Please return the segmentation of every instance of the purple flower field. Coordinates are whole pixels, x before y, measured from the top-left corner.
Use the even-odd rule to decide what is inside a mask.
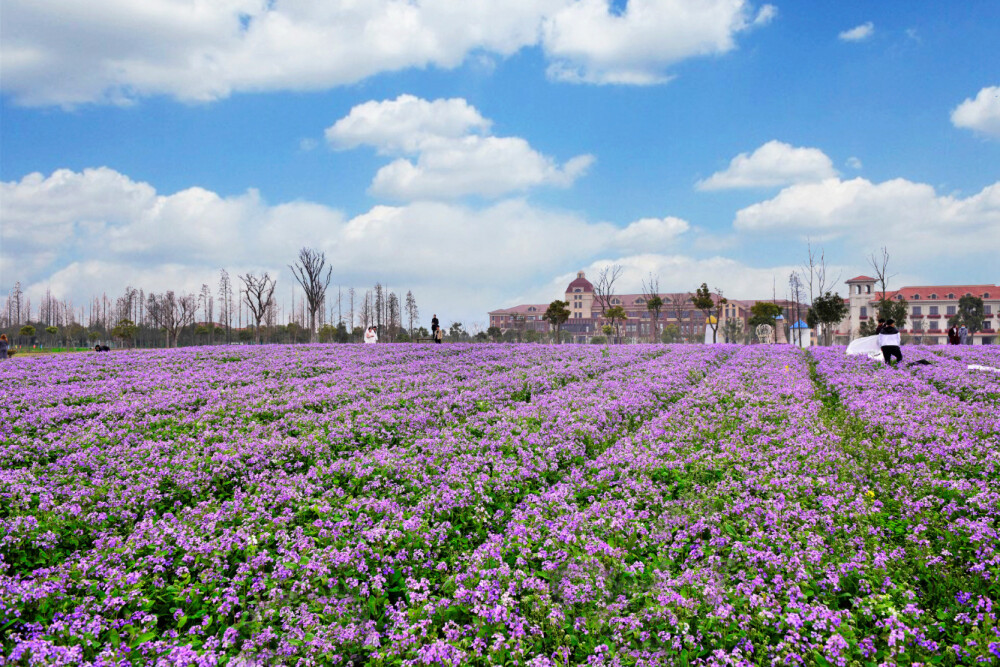
[[[891,369],[831,347],[804,352],[788,346],[348,345],[183,349],[16,358],[0,366],[0,664],[301,665],[967,665],[1000,663],[1000,374],[966,369],[969,363],[1000,367],[1000,348],[904,347],[907,362],[925,358],[931,365]]]

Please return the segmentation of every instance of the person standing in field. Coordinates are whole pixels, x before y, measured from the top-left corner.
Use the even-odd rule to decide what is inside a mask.
[[[436,314],[434,314],[431,321],[431,332],[432,336],[436,341],[436,333],[440,327],[438,318]]]
[[[364,344],[376,344],[378,341],[377,331],[377,327],[373,325],[369,327],[366,331],[364,335]]]
[[[948,344],[953,345],[957,345],[960,341],[959,337],[958,330],[955,326],[951,326],[947,332]]]
[[[0,361],[6,360],[8,357],[9,343],[6,334],[0,334]]]
[[[959,341],[961,345],[968,345],[968,328],[963,324],[958,330]]]
[[[443,343],[444,334],[444,330],[439,325],[434,332],[434,340],[435,344],[439,344]]]
[[[897,358],[897,365],[902,362],[903,358],[900,347],[901,341],[899,331],[895,328],[893,319],[888,319],[878,336],[878,341],[886,364],[891,365],[891,358]]]

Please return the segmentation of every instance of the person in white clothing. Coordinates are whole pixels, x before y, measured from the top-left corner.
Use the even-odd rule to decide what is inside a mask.
[[[899,331],[895,328],[893,319],[888,319],[878,335],[878,342],[882,352],[886,364],[891,366],[891,358],[897,358],[897,364],[902,362],[903,358],[900,347],[901,341]]]
[[[375,344],[378,342],[377,327],[373,325],[369,327],[366,331],[364,335],[364,344]]]

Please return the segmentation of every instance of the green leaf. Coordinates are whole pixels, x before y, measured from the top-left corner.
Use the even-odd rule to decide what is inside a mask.
[[[120,637],[118,631],[115,629],[111,629],[109,633],[109,639],[111,644],[116,648],[120,645]]]
[[[132,641],[131,646],[133,648],[154,639],[157,635],[156,631],[151,631],[141,635]]]

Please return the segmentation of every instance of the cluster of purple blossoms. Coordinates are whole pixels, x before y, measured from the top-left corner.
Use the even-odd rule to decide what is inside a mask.
[[[384,346],[203,348],[27,358],[0,366],[0,664],[296,665],[751,665],[986,664],[999,654],[1000,375],[968,366],[1000,366],[1000,352],[989,348],[906,347],[907,361],[925,359],[929,364],[892,369],[829,347],[806,352],[787,346]]]

